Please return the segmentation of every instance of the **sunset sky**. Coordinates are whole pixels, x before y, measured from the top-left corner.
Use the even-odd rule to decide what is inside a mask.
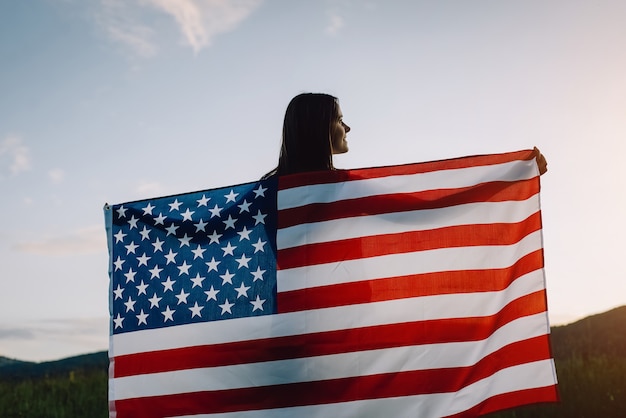
[[[349,168],[399,164],[539,147],[548,160],[549,172],[541,178],[546,274],[551,324],[563,324],[626,304],[626,52],[626,3],[622,0],[535,0],[517,1],[475,0],[36,0],[0,2],[0,214],[3,220],[0,229],[0,355],[37,362],[108,349],[108,262],[102,205],[212,188],[256,180],[276,165],[284,110],[292,96],[305,91],[326,92],[339,97],[345,121],[352,129],[348,136],[350,152],[335,158],[336,167]]]

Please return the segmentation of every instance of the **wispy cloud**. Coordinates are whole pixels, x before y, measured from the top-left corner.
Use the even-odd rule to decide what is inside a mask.
[[[341,28],[343,28],[344,24],[344,20],[342,16],[340,16],[336,11],[332,11],[328,13],[329,19],[328,24],[325,29],[327,34],[333,35],[337,34]]]
[[[155,11],[173,18],[182,35],[183,44],[190,46],[196,54],[202,49],[211,45],[215,37],[219,34],[232,31],[254,11],[263,0],[113,0],[101,0],[101,10],[98,16],[98,21],[105,30],[110,38],[125,45],[141,57],[152,57],[158,52],[158,46],[157,33],[161,32],[156,26],[157,19],[148,22],[150,15],[148,11]]]
[[[63,181],[65,176],[65,172],[62,169],[57,168],[49,170],[48,175],[49,179],[55,184],[59,184]]]
[[[107,349],[108,341],[109,320],[106,316],[98,318],[75,318],[18,322],[0,323],[0,340],[2,348],[0,354],[21,360],[38,361],[54,360],[74,355],[83,354]]]
[[[105,252],[107,251],[106,236],[101,225],[95,225],[88,227],[79,229],[75,231],[71,231],[63,235],[50,236],[34,241],[18,243],[15,247],[18,251],[42,255],[50,255],[59,256]]]
[[[31,160],[30,149],[24,145],[22,139],[17,136],[11,135],[0,141],[0,177],[3,172],[7,171],[12,175],[16,175],[31,168]]]

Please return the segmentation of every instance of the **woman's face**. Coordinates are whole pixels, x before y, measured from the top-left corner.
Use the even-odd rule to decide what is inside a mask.
[[[348,150],[348,144],[346,140],[346,134],[350,131],[350,127],[344,123],[342,119],[343,115],[339,104],[336,104],[336,116],[331,124],[330,131],[332,153],[337,154],[346,153]]]

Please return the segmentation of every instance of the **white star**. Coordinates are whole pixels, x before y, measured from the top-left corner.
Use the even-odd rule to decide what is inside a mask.
[[[265,197],[264,192],[267,191],[267,188],[264,188],[260,183],[258,187],[258,188],[252,191],[255,193],[255,199],[259,197],[259,196],[264,197]]]
[[[208,291],[204,291],[207,296],[207,302],[212,299],[216,301],[218,301],[217,300],[216,296],[218,292],[219,294],[219,290],[215,290],[213,286],[211,286],[211,287]]]
[[[138,320],[138,325],[141,325],[143,322],[146,326],[147,324],[147,317],[150,315],[146,313],[145,314],[142,308],[139,315],[136,315],[136,316]]]
[[[203,221],[203,219],[200,219],[200,221],[194,225],[196,228],[196,232],[202,231],[205,232],[205,228],[208,223]]]
[[[252,231],[248,230],[246,226],[244,226],[242,231],[238,232],[237,232],[240,236],[240,240],[238,241],[242,241],[244,239],[250,240],[249,236]]]
[[[130,311],[130,310],[134,311],[134,305],[136,302],[137,301],[133,301],[129,295],[128,301],[126,302],[124,302],[124,304],[126,307],[126,312]]]
[[[233,228],[234,230],[235,226],[235,222],[237,222],[237,218],[233,219],[231,215],[229,213],[228,219],[222,222],[226,225],[226,228],[224,229]]]
[[[202,287],[202,283],[206,278],[199,275],[199,273],[197,273],[196,277],[192,278],[191,280],[193,283],[192,289],[197,286],[199,286],[201,289]]]
[[[149,270],[149,271],[151,274],[151,279],[155,278],[159,279],[160,273],[160,272],[164,270],[157,265],[156,264],[154,268]]]
[[[186,233],[185,233],[184,237],[179,238],[181,248],[184,246],[189,246],[190,240],[191,242],[192,237],[188,237]]]
[[[167,232],[167,236],[172,235],[176,236],[176,230],[179,228],[173,222],[169,227],[165,228],[168,233]]]
[[[156,225],[161,224],[159,225],[164,225],[164,221],[167,219],[166,216],[162,215],[162,213],[158,213],[160,214],[155,218],[154,217],[155,223]]]
[[[217,267],[220,263],[220,261],[216,261],[214,257],[213,256],[210,262],[206,262],[206,264],[208,267],[208,272],[215,270],[217,273]]]
[[[211,213],[211,218],[216,217],[214,216],[220,217],[220,211],[223,209],[217,206],[219,205],[216,204],[213,209],[209,209],[209,210]]]
[[[226,273],[219,276],[221,277],[223,281],[222,286],[226,284],[226,283],[230,283],[232,286],[232,279],[235,275],[230,273],[229,270],[226,270]]]
[[[246,267],[250,267],[248,265],[248,262],[252,259],[247,257],[243,253],[242,256],[238,259],[235,260],[238,262],[239,266],[238,268]]]
[[[239,288],[235,288],[238,294],[237,297],[238,298],[242,296],[247,298],[247,292],[250,287],[244,285],[244,283],[242,282]]]
[[[222,234],[217,234],[217,233],[216,229],[211,235],[207,235],[210,240],[209,244],[213,243],[217,243],[219,246],[219,238],[222,237]]]
[[[144,212],[144,215],[152,215],[152,210],[156,207],[150,204],[152,203],[148,203],[148,205],[146,207],[142,208]]]
[[[228,299],[226,299],[224,304],[217,305],[222,309],[221,315],[222,313],[222,315],[227,312],[232,314],[231,309],[234,304],[229,302]]]
[[[123,287],[122,289],[118,283],[117,289],[114,290],[115,297],[114,300],[121,299],[122,299],[122,294],[124,290]]]
[[[155,292],[153,296],[149,299],[151,305],[150,308],[156,307],[157,308],[159,307],[159,303],[162,299],[161,297],[157,297],[156,292]]]
[[[230,193],[224,196],[227,200],[226,199],[226,203],[231,202],[235,202],[236,197],[240,194],[238,193],[234,193],[234,190],[231,189]]]
[[[203,258],[203,253],[207,250],[203,248],[198,244],[197,248],[194,250],[192,250],[192,253],[194,253],[194,260],[197,258]]]
[[[255,215],[252,217],[256,220],[255,225],[256,225],[260,223],[265,224],[264,220],[267,215],[266,214],[262,214],[260,210],[258,210],[257,215]]]
[[[147,268],[147,261],[151,259],[151,257],[147,256],[145,252],[143,252],[145,253],[141,256],[137,258],[138,262],[139,262],[138,266],[145,265]]]
[[[130,281],[134,282],[134,278],[136,274],[137,273],[133,271],[132,268],[129,268],[129,271],[123,275],[126,277],[126,283],[130,282]]]
[[[188,272],[191,265],[189,265],[185,262],[187,261],[185,259],[182,264],[179,266],[176,267],[179,269],[179,276],[183,274],[189,274]]]
[[[146,293],[146,288],[148,287],[147,283],[146,285],[142,279],[141,284],[135,287],[138,289],[138,295],[144,294],[148,295]]]
[[[176,263],[175,258],[178,254],[179,253],[175,253],[170,249],[168,254],[164,255],[167,260],[166,264],[172,263]]]
[[[116,243],[123,242],[123,238],[128,234],[125,234],[121,231],[123,230],[119,230],[114,236],[116,239]]]
[[[223,253],[224,251],[224,256],[227,254],[234,255],[233,251],[236,249],[236,246],[232,246],[230,242],[228,242],[226,247],[222,247]]]
[[[142,237],[142,241],[148,239],[149,241],[149,234],[151,231],[144,225],[143,229],[140,233]]]
[[[168,322],[166,321],[169,320],[173,321],[173,315],[175,311],[170,309],[169,304],[167,307],[166,305],[166,310],[161,312],[164,316],[164,322]]]
[[[133,214],[128,222],[131,230],[134,228],[137,228],[137,223],[139,219],[136,219]]]
[[[243,200],[245,201],[240,205],[237,206],[240,208],[240,214],[244,212],[249,212],[249,210],[251,203],[247,202],[247,200]]]
[[[130,244],[123,246],[125,247],[127,251],[127,255],[131,253],[135,254],[135,250],[140,246],[133,243],[135,242],[133,240]]]
[[[266,242],[261,240],[261,238],[259,238],[257,242],[257,243],[251,245],[253,245],[255,249],[254,253],[256,253],[259,251],[264,252],[264,246],[266,243]]]
[[[197,199],[198,207],[203,206],[205,206],[206,208],[208,201],[211,199],[204,196],[206,195],[203,194],[202,198],[198,200]]]
[[[167,204],[170,206],[170,212],[173,210],[179,211],[180,210],[179,208],[182,203],[183,202],[178,202],[178,201],[176,198],[175,201],[172,203]]]
[[[198,304],[199,303],[195,302],[194,306],[189,308],[189,309],[192,313],[192,318],[196,316],[202,317],[201,316],[201,310],[205,307],[201,306],[198,306]]]
[[[122,323],[123,323],[124,318],[119,315],[121,314],[118,313],[116,318],[114,318],[115,328],[116,330],[118,327],[121,328],[123,327]]]
[[[154,252],[160,251],[162,252],[163,250],[162,245],[163,247],[164,241],[162,241],[157,237],[155,241],[152,244],[154,248]]]
[[[123,205],[117,209],[118,214],[118,218],[120,219],[127,216],[126,215],[125,212],[127,209],[123,207]]]
[[[165,282],[161,283],[164,287],[164,292],[168,290],[171,290],[173,293],[173,284],[177,281],[173,280],[170,280],[172,279],[168,276]]]
[[[267,300],[263,299],[260,299],[259,295],[258,294],[255,301],[250,301],[250,302],[253,306],[253,312],[257,310],[257,309],[263,311],[263,303]]]
[[[263,281],[263,275],[266,271],[265,270],[261,270],[260,267],[257,267],[257,270],[251,273],[254,277],[253,282],[259,280]]]
[[[183,288],[181,290],[180,294],[176,295],[175,295],[178,300],[178,304],[185,303],[186,305],[187,301],[187,297],[189,296],[189,293],[185,293]]]
[[[120,258],[120,256],[118,256],[116,261],[113,263],[115,266],[115,271],[119,270],[121,269],[123,264],[125,261]]]
[[[185,212],[181,213],[182,217],[183,217],[183,221],[188,220],[188,221],[192,221],[192,216],[195,212],[194,211],[190,211],[188,207]]]

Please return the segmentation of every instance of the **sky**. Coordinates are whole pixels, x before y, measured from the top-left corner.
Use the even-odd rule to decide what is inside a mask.
[[[255,181],[276,165],[284,111],[290,99],[301,92],[325,92],[338,96],[349,132],[350,152],[335,158],[337,168],[352,168],[399,164],[519,150],[537,146],[548,159],[548,171],[540,180],[550,324],[564,324],[626,304],[626,160],[626,3],[622,0],[440,0],[49,0],[9,1],[0,1],[0,228],[0,355],[30,361],[51,360],[108,349],[108,256],[102,209],[105,205]]]

